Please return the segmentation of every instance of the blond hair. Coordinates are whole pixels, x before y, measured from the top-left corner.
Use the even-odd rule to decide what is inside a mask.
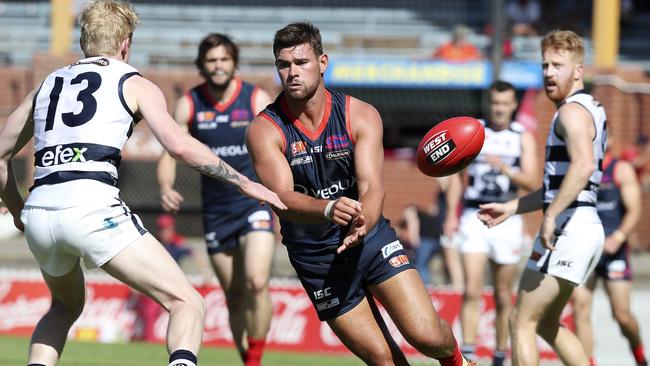
[[[103,55],[108,56],[116,54],[119,51],[121,43],[128,38],[131,42],[132,34],[139,21],[138,15],[130,4],[124,1],[116,0],[92,0],[87,3],[82,10],[79,16],[79,25],[81,30],[80,45],[86,57]]]
[[[584,63],[584,44],[582,38],[572,31],[568,30],[553,30],[548,32],[541,41],[541,48],[542,54],[549,49],[553,49],[559,51],[566,51],[572,54],[574,60],[578,63]]]

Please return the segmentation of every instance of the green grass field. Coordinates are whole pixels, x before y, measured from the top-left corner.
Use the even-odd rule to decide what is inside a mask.
[[[164,345],[140,343],[120,344],[104,344],[69,341],[58,366],[161,366],[167,364],[167,355]],[[365,364],[355,357],[346,355],[338,356],[323,354],[312,354],[266,351],[263,360],[265,366],[332,366],[359,366]],[[25,365],[29,339],[25,337],[0,336],[0,365],[13,365],[18,366]],[[241,366],[242,364],[235,350],[231,348],[203,347],[199,357],[200,365],[209,366]]]

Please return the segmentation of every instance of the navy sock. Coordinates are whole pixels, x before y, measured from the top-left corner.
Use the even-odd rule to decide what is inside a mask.
[[[464,344],[461,348],[461,352],[467,359],[471,361],[475,360],[475,355],[476,345],[472,344]]]
[[[198,365],[198,361],[196,356],[191,352],[187,350],[180,349],[175,351],[170,355],[169,360],[170,366],[194,366]],[[183,363],[182,361],[188,361],[193,363],[190,365]],[[176,364],[174,361],[181,361]]]
[[[501,351],[497,350],[493,353],[493,361],[492,365],[495,366],[503,366],[505,361],[506,356],[506,352],[505,351]]]

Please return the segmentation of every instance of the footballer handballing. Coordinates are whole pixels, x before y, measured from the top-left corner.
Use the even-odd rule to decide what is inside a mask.
[[[255,170],[261,182],[279,195],[288,207],[287,211],[278,211],[283,239],[291,262],[321,321],[325,321],[347,348],[369,365],[408,365],[407,360],[388,332],[372,297],[378,298],[408,342],[425,355],[439,360],[443,366],[462,366],[471,365],[461,355],[449,325],[438,317],[426,288],[389,223],[382,215],[384,192],[382,177],[383,154],[381,117],[374,107],[362,101],[325,87],[323,77],[328,65],[328,56],[323,51],[319,29],[309,23],[292,23],[276,32],[273,45],[275,63],[283,90],[276,100],[254,119],[247,132],[247,142]]]

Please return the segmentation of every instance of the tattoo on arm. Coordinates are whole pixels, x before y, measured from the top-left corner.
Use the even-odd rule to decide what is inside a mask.
[[[208,165],[194,166],[193,168],[204,174],[214,178],[234,185],[239,187],[241,182],[237,173],[226,163],[221,159],[217,165]]]

